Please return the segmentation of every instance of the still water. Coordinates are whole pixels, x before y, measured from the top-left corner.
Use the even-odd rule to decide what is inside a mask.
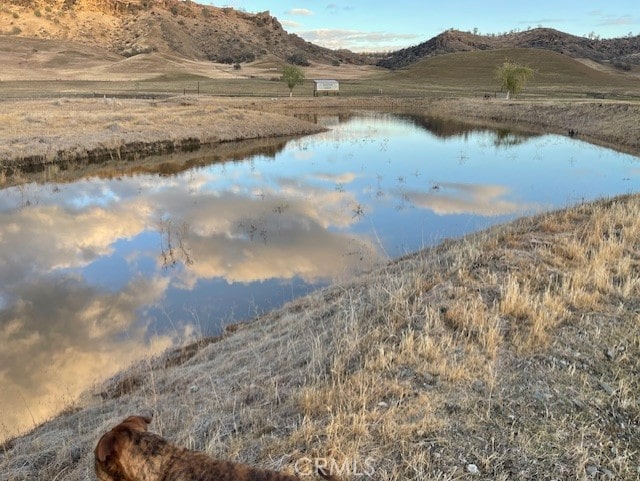
[[[586,200],[639,190],[639,159],[559,136],[537,136],[490,130],[473,130],[461,125],[420,118],[371,115],[351,118],[325,117],[317,120],[330,128],[328,132],[271,146],[267,153],[247,153],[244,160],[220,162],[214,153],[170,156],[123,173],[100,174],[68,180],[62,170],[42,183],[44,172],[0,191],[0,439],[49,417],[97,380],[110,375],[130,363],[192,337],[218,333],[225,324],[247,319],[331,282],[335,282],[397,256],[513,218]]]

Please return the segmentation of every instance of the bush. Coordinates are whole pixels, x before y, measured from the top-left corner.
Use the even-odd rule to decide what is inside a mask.
[[[291,55],[287,58],[288,63],[295,65],[304,66],[309,66],[310,64],[308,60],[304,54],[300,53],[296,53]]]
[[[625,71],[631,71],[631,64],[629,63],[618,60],[613,62],[613,64],[615,68]]]

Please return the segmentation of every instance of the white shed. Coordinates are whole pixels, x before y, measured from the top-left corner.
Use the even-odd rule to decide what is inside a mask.
[[[314,96],[318,96],[322,91],[325,95],[329,95],[329,93],[334,93],[339,96],[339,83],[337,80],[323,79],[314,80]]]

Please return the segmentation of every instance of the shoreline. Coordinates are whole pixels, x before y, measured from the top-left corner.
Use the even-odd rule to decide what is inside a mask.
[[[21,169],[32,169],[50,165],[95,164],[117,161],[124,163],[153,155],[195,151],[202,147],[214,148],[228,142],[262,139],[273,139],[317,133],[325,129],[294,115],[350,113],[365,110],[439,117],[482,126],[493,126],[566,135],[640,157],[640,104],[629,102],[598,101],[522,100],[508,101],[461,98],[419,99],[393,98],[283,98],[275,99],[201,97],[177,97],[161,100],[72,99],[4,101],[0,127],[0,168],[5,175]]]

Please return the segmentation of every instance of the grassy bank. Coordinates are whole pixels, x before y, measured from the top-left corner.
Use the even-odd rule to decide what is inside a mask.
[[[92,448],[102,432],[130,413],[153,413],[152,429],[177,442],[222,457],[290,471],[316,457],[334,460],[344,473],[369,473],[379,480],[466,479],[476,469],[473,479],[636,479],[640,470],[640,317],[640,254],[638,250],[640,196],[634,195],[588,204],[511,223],[399,259],[369,274],[302,298],[249,324],[230,329],[222,338],[202,340],[198,344],[143,362],[99,386],[60,416],[0,448],[0,480],[92,478]],[[363,479],[354,474],[344,479]]]
[[[204,99],[183,97],[161,100],[93,99],[72,99],[7,101],[2,103],[3,110],[0,114],[0,167],[8,168],[41,166],[47,164],[99,163],[111,160],[129,161],[151,155],[195,150],[227,142],[307,134],[322,131],[319,126],[285,115],[238,108],[211,98]]]

